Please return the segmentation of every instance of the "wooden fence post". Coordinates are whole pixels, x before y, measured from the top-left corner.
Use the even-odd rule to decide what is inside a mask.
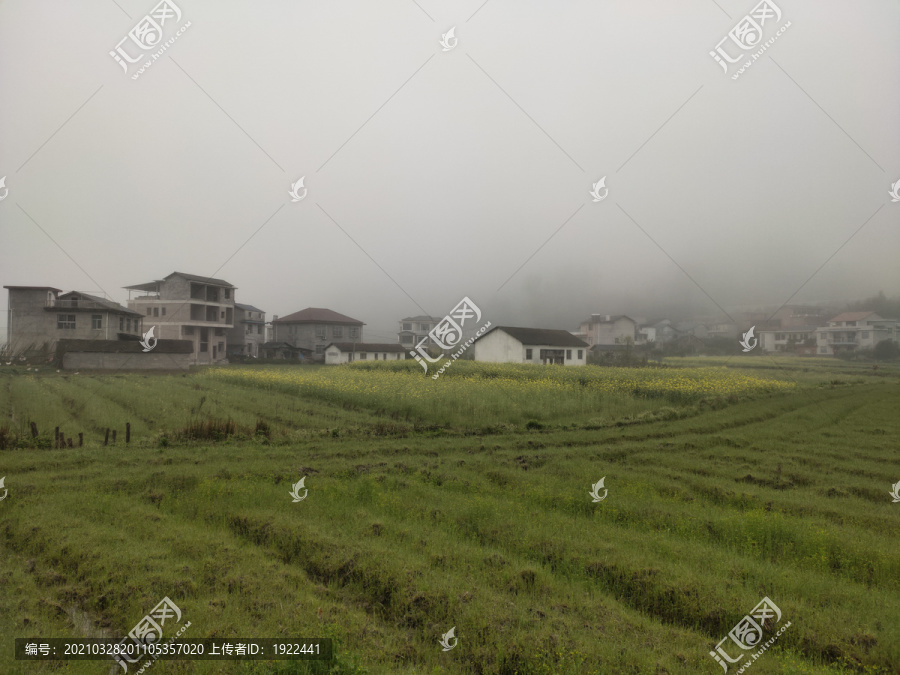
[[[116,442],[117,430],[113,429],[112,432],[112,442],[114,446]]]
[[[38,430],[36,425],[33,421],[30,423],[32,438],[36,438],[38,435]]]
[[[111,429],[107,428],[105,433],[104,446],[108,446],[109,438],[110,430]]]
[[[78,437],[79,438],[78,447],[82,447],[83,445],[83,432],[79,432]]]
[[[130,422],[126,422],[126,436],[125,440],[126,444],[130,444],[130,434],[131,436]]]

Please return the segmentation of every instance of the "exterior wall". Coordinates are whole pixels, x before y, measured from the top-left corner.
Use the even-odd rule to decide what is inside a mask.
[[[560,347],[548,345],[524,345],[516,339],[501,330],[496,330],[476,340],[474,344],[474,360],[493,363],[524,363],[541,364],[540,350],[564,350],[564,365],[586,365],[587,347]],[[531,359],[526,359],[527,349],[531,349]],[[577,358],[580,350],[581,358]]]
[[[87,352],[67,352],[63,357],[63,368],[69,370],[100,370],[104,369],[143,370],[188,370],[192,360],[192,354],[148,353],[109,353]]]
[[[211,284],[199,284],[205,288],[215,288],[219,294],[217,300],[207,300],[205,290],[202,298],[191,298],[191,286],[198,283],[178,276],[174,276],[159,283],[159,293],[139,296],[128,301],[128,307],[143,315],[144,332],[152,326],[156,326],[155,336],[159,339],[181,339],[193,341],[194,349],[193,364],[208,364],[222,361],[226,358],[228,347],[227,331],[234,326],[234,290]],[[200,351],[202,330],[206,329],[206,351]],[[207,308],[211,308],[216,317],[207,319]],[[229,297],[224,298],[227,290]]]
[[[817,354],[821,356],[832,355],[837,353],[862,349],[872,349],[879,342],[886,339],[898,340],[898,331],[892,322],[886,322],[882,320],[873,320],[872,322],[864,321],[855,322],[862,325],[852,325],[854,322],[839,322],[850,325],[832,326],[818,328],[816,332],[817,344]]]
[[[8,347],[13,354],[26,349],[51,349],[55,346],[56,336],[56,315],[43,310],[50,298],[55,302],[56,293],[46,289],[18,290],[8,289]]]
[[[294,346],[313,350],[314,354],[312,358],[321,360],[324,356],[325,348],[329,343],[337,341],[353,341],[364,342],[363,331],[363,326],[344,324],[294,323],[275,323],[273,326],[275,334],[272,341],[277,342],[286,342]],[[357,337],[351,336],[351,329],[357,329]],[[317,334],[317,330],[324,328],[324,335]]]
[[[773,352],[794,351],[802,346],[805,340],[810,339],[817,339],[818,330],[813,327],[808,330],[801,331],[775,330],[758,331],[758,336],[760,347],[764,352]]]
[[[371,352],[365,351],[345,352],[335,347],[331,347],[325,351],[325,363],[333,365],[349,363],[350,362],[363,360],[370,361],[386,361],[404,360],[406,353],[394,352]]]

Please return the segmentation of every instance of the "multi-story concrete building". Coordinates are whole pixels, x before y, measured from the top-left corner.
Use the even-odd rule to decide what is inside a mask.
[[[637,323],[629,317],[624,315],[608,315],[592,314],[590,318],[580,324],[580,330],[574,334],[591,346],[604,345],[626,344],[629,337],[632,343],[638,340],[637,329]]]
[[[817,341],[818,355],[831,355],[859,349],[871,349],[879,342],[886,339],[897,340],[900,335],[900,329],[896,320],[884,319],[873,311],[844,312],[830,319],[827,326],[817,328]]]
[[[291,346],[313,350],[315,360],[324,361],[326,346],[333,342],[363,342],[363,322],[357,320],[329,309],[321,308],[307,308],[281,318],[274,317],[272,323],[273,333],[271,341],[287,343]]]
[[[405,318],[400,321],[400,329],[398,333],[398,339],[400,344],[407,348],[412,349],[418,345],[423,338],[422,348],[426,348],[437,347],[428,334],[443,318],[421,315],[419,316],[409,317]]]
[[[260,348],[266,341],[266,329],[265,312],[251,305],[234,303],[234,327],[226,331],[227,343],[227,354],[255,357],[261,357]]]
[[[226,358],[227,350],[227,331],[234,326],[234,298],[236,287],[224,280],[174,272],[161,280],[125,287],[129,292],[128,307],[143,315],[145,331],[151,326],[156,326],[155,336],[159,339],[180,339],[192,341],[193,346],[192,364],[216,363]],[[132,298],[132,292],[143,294]]]
[[[142,315],[107,299],[76,291],[64,293],[54,287],[20,286],[4,286],[8,291],[8,311],[7,348],[10,354],[24,354],[30,352],[52,352],[60,339],[99,340],[140,339],[142,331]]]

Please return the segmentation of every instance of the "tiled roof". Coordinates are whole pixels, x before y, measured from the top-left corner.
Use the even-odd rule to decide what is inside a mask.
[[[109,300],[78,291],[71,291],[57,296],[57,300],[70,300],[72,295],[77,295],[81,299],[87,300],[89,304],[85,304],[75,308],[60,307],[59,309],[105,309],[116,312],[136,316],[143,316],[142,314]]]
[[[366,325],[362,322],[329,309],[321,308],[307,308],[276,320],[272,323],[316,323]]]
[[[485,336],[497,330],[503,331],[525,345],[543,345],[563,347],[588,347],[587,343],[576,337],[569,332],[564,330],[498,326],[489,331]]]
[[[833,322],[854,321],[861,320],[876,313],[873,311],[861,311],[857,312],[844,312],[828,320]]]

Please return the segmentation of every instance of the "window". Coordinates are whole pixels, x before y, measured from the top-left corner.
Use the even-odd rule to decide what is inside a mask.
[[[324,352],[325,346],[323,345],[316,345],[315,350],[316,354],[323,354]]]
[[[262,325],[257,325],[256,328],[256,333],[261,335],[262,333]]]
[[[226,312],[222,311],[220,313],[220,318],[223,319],[225,318],[225,313]]]
[[[531,349],[526,349],[525,352],[525,359],[528,360],[532,360],[532,354],[533,350]]]
[[[427,331],[426,332],[430,330],[430,328],[429,324],[423,323],[421,324],[420,325],[420,330],[425,331]]]
[[[570,349],[568,350],[566,350],[566,359],[571,360],[572,356],[572,350]]]
[[[159,309],[158,307],[154,307],[153,310],[153,315],[154,317],[158,317],[159,315]]]
[[[224,299],[230,299],[231,295],[231,290],[229,289],[225,289],[224,292]]]
[[[220,352],[224,351],[224,342],[221,342],[221,340],[218,344],[218,348]]]
[[[402,330],[405,331],[411,331],[412,329],[412,324],[410,323],[403,323],[402,326]]]
[[[76,328],[75,323],[75,314],[58,314],[57,322],[57,328],[60,329],[74,330]]]
[[[377,360],[379,359],[379,354],[377,353],[374,354],[374,359]]]
[[[194,334],[194,328],[191,326],[182,326],[182,336],[193,336]]]
[[[361,352],[359,358],[362,360],[366,360],[367,358],[367,353],[365,352]]]
[[[152,308],[148,307],[147,310],[147,316],[151,316],[152,314]]]
[[[164,316],[166,315],[166,307],[164,306],[162,307],[161,308],[161,315]]]
[[[868,339],[869,337],[869,331],[862,331],[861,334],[862,339]]]
[[[583,357],[583,350],[578,350],[578,358],[580,361]]]
[[[350,338],[358,338],[359,336],[359,328],[355,326],[351,326],[348,330],[348,334]]]
[[[413,342],[413,336],[409,335],[402,335],[400,339],[401,344],[411,345]]]
[[[383,359],[383,360],[387,360],[387,354],[385,353],[382,355]]]
[[[339,338],[343,337],[343,330],[342,326],[332,326],[332,337]]]
[[[123,317],[119,317],[119,331],[123,331],[124,329],[124,319]],[[129,322],[130,324],[130,319]],[[130,331],[130,326],[129,329]]]
[[[132,321],[130,318],[126,320],[127,332],[131,333],[132,329]],[[135,330],[137,330],[137,320],[135,320],[134,325]]]
[[[249,334],[252,330],[252,326],[249,324],[247,324],[245,328],[245,333]]]
[[[326,338],[327,332],[326,334],[327,327],[323,325],[317,325],[315,328],[315,333],[316,337],[322,339]]]

